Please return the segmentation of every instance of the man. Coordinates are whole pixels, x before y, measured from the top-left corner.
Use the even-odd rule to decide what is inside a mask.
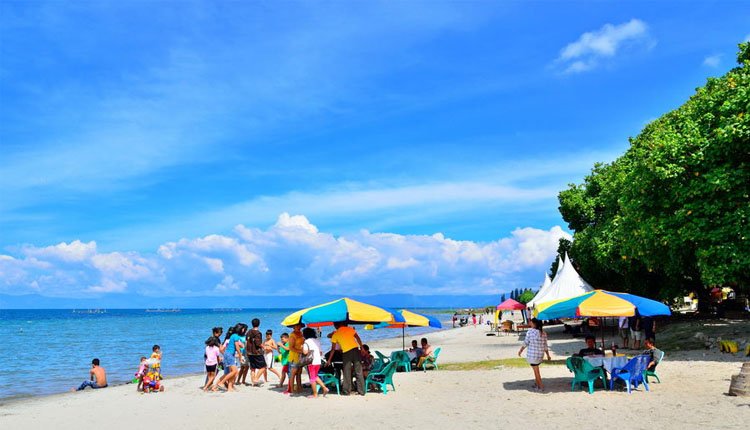
[[[334,324],[336,330],[331,338],[331,343],[340,345],[342,353],[343,371],[342,392],[346,395],[351,394],[352,376],[352,366],[357,379],[357,390],[360,395],[364,395],[365,391],[363,370],[360,359],[360,349],[362,342],[355,329],[349,326],[344,322],[338,322]],[[329,353],[328,362],[332,361],[333,357],[333,350]]]
[[[629,342],[630,332],[628,322],[628,317],[619,317],[618,324],[619,334],[621,338],[623,343],[621,348],[627,349],[629,346]]]
[[[304,343],[304,338],[301,330],[305,325],[302,323],[298,323],[293,326],[293,332],[289,335],[288,342],[289,353],[288,358],[288,363],[290,372],[289,379],[288,388],[283,394],[289,395],[298,392],[300,392],[302,387],[301,376],[302,367],[300,366],[299,359],[302,352],[302,347]]]
[[[586,345],[587,347],[580,350],[575,356],[582,357],[598,355],[604,355],[603,351],[597,348],[596,349],[595,338],[593,335],[587,335],[585,338]]]
[[[646,349],[643,353],[650,356],[649,364],[646,369],[652,372],[655,371],[662,353],[662,351],[655,347],[654,339],[650,338],[646,338],[644,342]]]
[[[417,368],[421,367],[425,360],[429,358],[433,358],[433,348],[428,342],[426,338],[422,338],[420,341],[421,345],[421,353],[418,357]]]
[[[247,353],[247,360],[251,370],[251,384],[254,386],[258,386],[262,385],[259,380],[266,367],[264,356],[263,341],[263,337],[259,329],[260,321],[258,318],[254,318],[251,323],[253,328],[248,332],[246,349]]]
[[[409,352],[414,353],[409,355],[413,357],[411,361],[413,366],[417,366],[416,365],[423,352],[422,348],[418,346],[418,343],[416,339],[415,339],[410,342],[412,346],[409,350]]]
[[[641,319],[640,315],[636,309],[635,315],[629,318],[628,322],[630,329],[631,338],[633,341],[633,349],[640,349],[641,345],[642,335]]]
[[[652,339],[655,343],[655,337],[656,323],[654,317],[643,317],[641,323],[641,327],[644,332],[644,339]]]
[[[77,392],[83,390],[87,387],[90,387],[94,389],[105,388],[107,387],[107,383],[106,372],[104,368],[100,366],[100,361],[97,357],[92,360],[92,365],[89,373],[90,375],[90,380],[84,382],[77,388]]]

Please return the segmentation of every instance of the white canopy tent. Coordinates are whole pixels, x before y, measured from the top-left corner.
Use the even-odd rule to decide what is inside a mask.
[[[545,272],[545,280],[543,285],[533,299],[527,302],[527,308],[533,308],[535,304],[540,302],[540,299],[544,297],[549,292],[552,282],[548,275]],[[564,265],[564,260],[558,255],[558,264],[555,276],[555,279],[558,279]]]
[[[545,278],[542,286],[539,291],[534,297],[534,298],[527,303],[527,308],[531,308],[533,307],[535,302],[536,302],[537,297],[543,297],[547,292],[552,282],[550,278],[546,272],[545,274]],[[561,266],[559,262],[558,267]]]
[[[534,305],[544,302],[569,298],[577,296],[594,290],[594,288],[581,277],[570,262],[567,252],[563,261],[563,268],[556,275],[554,279],[544,295],[540,297],[540,295],[535,296],[533,300]]]

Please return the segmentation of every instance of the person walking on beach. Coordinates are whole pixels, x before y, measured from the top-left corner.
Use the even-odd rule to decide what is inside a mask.
[[[280,379],[279,384],[279,388],[283,387],[286,379],[289,375],[289,342],[288,344],[289,336],[287,333],[282,333],[280,337],[280,342],[281,343],[277,344],[280,357],[280,363],[282,367]]]
[[[301,329],[305,326],[303,323],[298,323],[293,326],[293,331],[289,337],[289,351],[288,362],[290,371],[288,389],[283,394],[289,395],[293,393],[301,391],[302,386],[301,379],[302,366],[300,364],[299,360],[302,353],[302,347],[304,340]]]
[[[357,390],[360,395],[365,395],[364,379],[359,350],[362,342],[354,328],[350,327],[344,322],[334,323],[336,330],[331,338],[331,344],[340,344],[342,352],[343,370],[342,392],[346,395],[351,394],[352,382],[352,367],[357,380]],[[332,361],[332,352],[327,360]]]
[[[89,380],[83,382],[76,390],[81,391],[88,387],[95,389],[105,388],[109,385],[107,383],[106,370],[100,366],[100,361],[97,357],[92,360],[91,368],[89,372],[90,376]]]
[[[236,378],[238,373],[238,359],[237,354],[244,346],[243,341],[245,337],[235,332],[240,330],[241,325],[239,324],[228,329],[226,334],[224,343],[222,347],[223,357],[223,361],[225,369],[225,374],[214,387],[224,386],[227,391],[236,391],[234,387]]]
[[[206,382],[204,385],[203,390],[208,392],[209,388],[213,391],[217,390],[213,383],[217,371],[218,365],[221,360],[221,351],[220,353],[219,343],[215,337],[211,337],[206,342],[205,355],[205,367],[207,374]]]
[[[547,336],[543,329],[543,325],[541,321],[535,318],[531,319],[532,328],[528,330],[523,344],[518,352],[519,358],[524,350],[528,347],[527,356],[527,360],[534,372],[535,382],[534,389],[543,393],[544,387],[539,370],[539,366],[543,359],[545,353],[549,362],[551,359],[547,342]]]
[[[308,366],[309,378],[312,390],[311,398],[317,398],[317,385],[323,390],[323,396],[328,395],[329,390],[318,376],[322,361],[322,349],[315,329],[309,327],[304,329],[303,336],[305,339],[302,350],[303,354],[312,354],[312,360]]]
[[[266,364],[264,356],[263,337],[259,329],[260,321],[258,318],[254,318],[251,323],[253,328],[247,333],[247,347],[246,345],[248,362],[251,370],[251,384],[254,386],[261,386],[260,377],[266,372]]]
[[[281,380],[281,375],[278,370],[273,368],[274,358],[274,351],[280,349],[273,338],[273,331],[269,329],[270,330],[266,330],[266,338],[262,345],[263,351],[263,355],[266,366],[263,373],[266,383],[268,380],[267,371],[270,371],[276,375]]]

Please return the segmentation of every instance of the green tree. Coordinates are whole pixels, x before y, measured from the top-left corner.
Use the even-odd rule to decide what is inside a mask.
[[[647,125],[637,137],[630,140],[630,147],[625,154],[610,164],[597,164],[581,185],[571,185],[559,195],[561,214],[575,234],[570,252],[585,279],[598,287],[624,290],[659,298],[668,298],[684,291],[715,285],[729,285],[746,289],[750,283],[750,121],[747,112],[750,102],[750,43],[742,43],[738,57],[739,65],[720,78],[711,78],[683,105]]]
[[[517,301],[524,304],[528,303],[535,295],[535,293],[530,289],[526,289],[519,297]]]

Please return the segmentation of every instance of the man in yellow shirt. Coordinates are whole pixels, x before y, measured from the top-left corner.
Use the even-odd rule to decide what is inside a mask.
[[[288,363],[290,371],[290,375],[287,389],[283,394],[290,394],[300,392],[302,387],[301,378],[302,372],[302,368],[299,363],[299,358],[302,353],[302,346],[304,343],[304,339],[301,330],[304,326],[301,322],[293,326],[293,331],[289,336],[288,344],[289,348]],[[295,381],[297,385],[295,386]]]
[[[330,340],[332,344],[337,344],[341,347],[343,366],[343,371],[342,392],[346,395],[351,394],[352,376],[352,366],[354,370],[357,380],[357,390],[360,395],[364,395],[365,391],[363,371],[360,359],[360,349],[362,342],[355,329],[349,326],[344,322],[338,322],[333,325],[337,328]],[[329,363],[332,360],[333,348],[328,358]]]

